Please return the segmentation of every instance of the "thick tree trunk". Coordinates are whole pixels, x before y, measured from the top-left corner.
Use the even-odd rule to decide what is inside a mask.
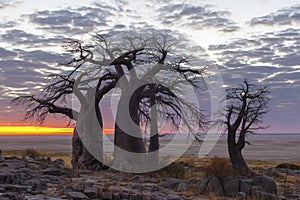
[[[114,142],[115,146],[114,151],[114,158],[113,162],[115,167],[122,169],[133,169],[136,162],[143,162],[141,157],[135,156],[135,153],[144,153],[146,152],[139,124],[138,107],[139,101],[132,99],[127,95],[131,92],[122,92],[117,109],[115,128]],[[133,95],[133,98],[138,98]]]
[[[244,159],[242,152],[242,150],[245,145],[242,144],[240,139],[238,144],[237,146],[236,139],[236,133],[233,131],[228,131],[227,142],[228,146],[228,150],[231,162],[234,169],[236,171],[240,174],[244,176],[251,177],[255,176],[255,174],[251,168],[249,168],[245,160]]]
[[[72,158],[71,162],[74,169],[102,170],[103,166],[102,162],[103,160],[103,129],[102,131],[103,125],[102,118],[100,110],[98,106],[98,102],[94,102],[94,90],[92,90],[87,93],[85,97],[90,104],[86,105],[82,105],[79,114],[72,140]]]
[[[103,164],[90,153],[84,145],[81,140],[76,129],[75,127],[72,139],[72,157],[71,162],[73,169],[80,170],[92,170],[97,171],[102,169],[103,168]]]

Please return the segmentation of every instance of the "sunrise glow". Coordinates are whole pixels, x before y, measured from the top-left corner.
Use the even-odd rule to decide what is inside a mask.
[[[73,132],[73,128],[66,128],[48,127],[30,126],[0,126],[0,135],[30,135],[43,134],[41,135],[48,134],[69,134]]]
[[[72,134],[74,128],[70,127],[71,128],[57,127],[49,127],[31,126],[0,126],[0,135],[43,135],[62,134]],[[112,128],[105,128],[104,131],[105,134],[112,134],[114,133],[114,129]]]

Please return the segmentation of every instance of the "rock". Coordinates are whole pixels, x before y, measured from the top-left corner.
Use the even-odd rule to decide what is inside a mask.
[[[142,179],[143,178],[139,175],[134,175],[136,176],[133,176],[131,180],[136,181],[138,181]]]
[[[119,193],[114,193],[113,195],[113,199],[116,200],[122,200]]]
[[[26,181],[25,180],[24,185],[29,186],[31,186],[34,192],[35,191],[39,191],[47,189],[47,185],[44,181],[37,179],[31,179]]]
[[[255,196],[257,199],[264,200],[277,200],[277,195],[275,194],[273,194],[265,192],[260,191],[256,193]]]
[[[17,196],[16,194],[12,193],[2,193],[4,194],[0,194],[0,196],[1,200],[20,200],[24,198],[22,198]]]
[[[246,200],[247,198],[247,194],[244,192],[239,192],[237,196],[237,200]]]
[[[60,166],[64,166],[65,164],[64,160],[59,158],[59,159],[54,160],[53,163],[54,164]]]
[[[289,194],[285,194],[284,196],[289,199],[300,199],[300,194],[293,194],[287,193]]]
[[[132,186],[132,189],[139,190],[137,191],[142,191],[144,188],[145,187],[141,184],[136,184]]]
[[[187,182],[189,184],[194,184],[198,183],[199,180],[195,178],[190,178],[192,179],[188,179]]]
[[[223,191],[222,185],[220,179],[214,176],[209,180],[209,181],[207,185],[206,191],[207,193],[211,193],[215,194],[219,196],[222,196],[224,192]]]
[[[272,177],[280,177],[280,173],[274,168],[272,167],[268,167],[264,169],[265,176],[266,175]]]
[[[172,178],[166,181],[162,182],[162,186],[166,188],[176,188],[178,185],[180,181],[179,179]]]
[[[167,200],[180,200],[183,199],[179,196],[175,194],[170,194],[167,196]]]
[[[124,182],[128,181],[128,178],[124,176],[118,175],[116,175],[112,177],[112,179],[113,181]]]
[[[89,199],[89,197],[84,194],[80,192],[68,192],[67,194],[69,198],[72,198],[74,200]]]
[[[184,182],[180,182],[177,188],[177,191],[187,191],[188,189],[189,184],[188,186],[188,184]]]
[[[3,162],[5,159],[2,154],[2,150],[0,150],[0,162]]]
[[[129,195],[129,192],[127,191],[122,191],[120,195],[121,197],[121,199],[128,199]]]
[[[277,194],[277,189],[275,181],[270,177],[266,176],[256,176],[258,177],[254,177],[253,182],[253,186],[261,186],[264,190],[264,191],[268,193]]]
[[[29,156],[25,156],[24,160],[28,162],[35,162],[35,160]]]
[[[60,168],[62,169],[54,168],[47,168],[47,169],[40,171],[44,174],[47,175],[58,176],[62,176],[64,175],[68,177],[73,177],[75,175],[74,171],[68,168]]]
[[[0,183],[9,183],[11,179],[12,175],[10,172],[6,171],[1,171],[0,174]]]
[[[23,186],[17,185],[5,184],[7,185],[3,185],[0,187],[4,188],[5,191],[11,192],[15,192],[19,193],[24,192],[30,192],[32,191],[32,187],[30,186]]]
[[[240,192],[243,192],[247,194],[248,196],[250,193],[250,189],[253,182],[253,180],[251,179],[241,179],[240,182]]]
[[[139,200],[139,196],[136,194],[131,194],[130,193],[129,198],[128,200]]]
[[[223,182],[224,194],[227,196],[231,196],[233,197],[237,196],[240,191],[240,178],[236,177],[232,177],[232,178],[224,180]]]
[[[44,200],[48,198],[46,196],[41,194],[36,194],[38,195],[32,195],[28,196],[30,195],[25,195],[25,199],[28,200]]]
[[[33,178],[35,175],[36,177],[36,172],[30,169],[26,168],[22,168],[21,167],[20,172],[24,174],[28,177]]]
[[[202,178],[199,185],[199,192],[200,194],[204,194],[206,191],[207,185],[210,180],[212,177],[210,176],[206,176]]]
[[[111,192],[103,192],[102,195],[102,199],[105,200],[112,200],[113,199],[112,195],[113,196]]]
[[[88,196],[88,197],[92,199],[96,199],[98,196],[98,189],[94,187],[87,187],[84,191],[83,193]]]

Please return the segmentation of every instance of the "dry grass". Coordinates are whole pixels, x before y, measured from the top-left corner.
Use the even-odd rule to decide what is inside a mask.
[[[231,176],[235,174],[231,164],[229,160],[230,159],[225,158],[213,157],[209,165],[204,168],[205,174],[207,175],[211,175],[219,177]]]
[[[52,151],[42,150],[30,149],[27,149],[23,150],[3,150],[2,153],[5,156],[15,156],[21,158],[26,157],[23,155],[27,155],[34,152],[34,154],[41,158],[43,157],[45,158],[49,157],[53,160],[59,159],[59,158],[64,160],[67,167],[71,167],[71,154],[67,152]]]

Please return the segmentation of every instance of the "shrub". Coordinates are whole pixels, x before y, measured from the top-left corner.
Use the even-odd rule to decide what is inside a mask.
[[[283,163],[278,165],[277,164],[276,168],[281,168],[295,170],[300,170],[300,166],[294,164],[284,163]]]
[[[183,178],[185,174],[185,167],[182,163],[178,162],[174,162],[158,171],[158,173],[162,175],[162,176],[166,176],[170,178]]]
[[[225,158],[214,157],[209,165],[204,168],[205,175],[208,175],[220,177],[230,176],[234,175],[234,171],[231,164],[229,160]]]
[[[23,150],[21,153],[22,158],[25,158],[27,156],[32,157],[30,158],[36,159],[40,157],[41,155],[38,151],[32,148],[28,148],[28,149]]]

